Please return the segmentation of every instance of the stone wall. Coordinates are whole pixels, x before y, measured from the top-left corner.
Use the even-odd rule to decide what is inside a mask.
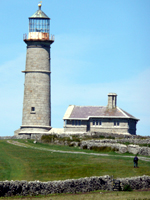
[[[131,145],[126,145],[118,143],[117,144],[117,140],[105,139],[103,140],[87,140],[81,141],[80,146],[81,149],[85,148],[90,149],[92,149],[94,147],[109,147],[113,149],[115,149],[121,153],[125,153],[128,152],[133,154],[137,154],[146,156],[150,156],[150,148],[148,147],[140,147],[139,145],[135,145],[129,144]]]
[[[134,138],[136,139],[128,138],[129,139],[123,138],[125,139],[116,139],[117,142],[121,143],[125,143],[138,144],[150,144],[150,138],[148,139],[138,139]]]
[[[19,195],[23,196],[32,195],[36,195],[40,194],[45,195],[57,193],[69,193],[88,192],[98,190],[111,190],[112,188],[112,180],[110,176],[105,176],[101,177],[94,177],[75,179],[68,180],[62,181],[55,181],[43,182],[35,181],[31,182],[23,181],[6,181],[0,182],[0,196],[10,196]]]
[[[28,195],[33,196],[41,194],[41,195],[45,195],[59,193],[70,193],[87,192],[99,190],[106,190],[110,191],[123,190],[125,185],[129,185],[133,189],[146,189],[150,188],[150,176],[146,176],[127,178],[122,178],[114,179],[107,175],[106,176],[94,177],[75,179],[66,180],[62,181],[51,181],[47,182],[31,181],[30,182],[24,181],[1,181],[0,184],[0,197],[15,196],[19,195],[20,196],[26,196]]]
[[[146,189],[150,188],[150,176],[145,176],[145,175],[143,176],[136,177],[126,178],[117,178],[116,180],[120,181],[120,188],[122,191],[125,185],[130,185],[130,186],[133,190]]]
[[[25,134],[10,136],[6,136],[0,137],[0,140],[5,139],[29,139],[40,140],[42,135],[45,133],[41,134]]]

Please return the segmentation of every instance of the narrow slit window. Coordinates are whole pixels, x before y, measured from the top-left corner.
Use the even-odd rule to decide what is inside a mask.
[[[31,111],[35,111],[35,107],[31,107]]]

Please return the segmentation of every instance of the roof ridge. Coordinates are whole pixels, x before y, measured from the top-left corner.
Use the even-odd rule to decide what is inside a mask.
[[[73,105],[76,107],[108,107],[106,106],[102,106],[94,105],[96,106],[86,105],[85,106]]]
[[[128,119],[130,117],[123,111],[125,110],[123,110],[117,106],[117,109],[123,113]]]

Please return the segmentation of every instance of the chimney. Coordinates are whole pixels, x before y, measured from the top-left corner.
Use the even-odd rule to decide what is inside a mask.
[[[108,106],[107,104],[108,109],[115,109],[116,108],[117,100],[117,94],[115,93],[109,93],[108,96]]]

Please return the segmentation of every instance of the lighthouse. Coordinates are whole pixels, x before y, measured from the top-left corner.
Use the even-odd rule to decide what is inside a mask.
[[[27,45],[26,60],[26,66],[24,71],[21,71],[25,74],[24,91],[23,105],[22,120],[22,124],[19,130],[15,131],[19,134],[30,134],[28,135],[35,134],[44,133],[48,132],[51,128],[51,71],[50,60],[51,62],[50,49],[51,45],[54,41],[54,36],[50,35],[50,19],[41,9],[41,3],[38,4],[38,9],[29,19],[29,31],[28,35],[24,34],[24,41]]]

